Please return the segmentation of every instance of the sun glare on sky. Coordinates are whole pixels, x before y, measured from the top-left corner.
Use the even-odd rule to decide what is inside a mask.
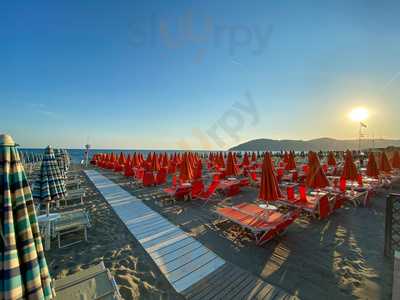
[[[349,114],[349,117],[351,120],[360,122],[365,120],[368,118],[369,114],[368,110],[366,108],[362,107],[359,107],[352,109]]]

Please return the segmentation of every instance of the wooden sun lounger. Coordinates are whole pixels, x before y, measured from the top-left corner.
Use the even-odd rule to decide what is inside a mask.
[[[122,300],[117,284],[108,269],[106,269],[103,262],[99,264],[61,279],[55,280],[54,284],[57,300],[84,299],[91,299],[114,300],[112,299]]]

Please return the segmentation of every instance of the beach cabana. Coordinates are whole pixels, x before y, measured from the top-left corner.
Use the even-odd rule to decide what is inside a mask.
[[[0,299],[53,299],[54,295],[51,285],[51,280],[44,254],[40,233],[31,192],[25,172],[17,151],[16,145],[13,140],[9,135],[0,135],[0,230],[3,240],[1,260],[0,265],[1,282]]]

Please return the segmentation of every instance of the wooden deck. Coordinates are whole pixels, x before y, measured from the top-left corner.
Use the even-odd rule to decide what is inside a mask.
[[[289,299],[296,298],[289,295],[282,290],[269,284],[245,271],[225,261],[187,233],[147,206],[139,199],[132,195],[110,180],[96,171],[90,169],[86,174],[130,231],[150,256],[177,292],[189,299]]]

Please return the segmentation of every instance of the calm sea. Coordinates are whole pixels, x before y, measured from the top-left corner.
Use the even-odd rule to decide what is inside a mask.
[[[121,151],[124,155],[135,153],[133,152],[142,153],[145,157],[150,152],[163,153],[167,152],[169,154],[171,153],[186,152],[182,150],[129,150],[107,149],[90,149],[89,153],[89,157],[92,157],[94,154],[99,153],[109,153],[113,152],[119,154]],[[73,163],[80,163],[84,158],[84,154],[85,150],[83,149],[68,149],[68,153],[69,153]],[[21,148],[20,147],[20,151],[27,153],[31,152],[40,154],[44,152],[44,149]],[[209,153],[209,151],[197,151],[195,152],[202,153]]]

